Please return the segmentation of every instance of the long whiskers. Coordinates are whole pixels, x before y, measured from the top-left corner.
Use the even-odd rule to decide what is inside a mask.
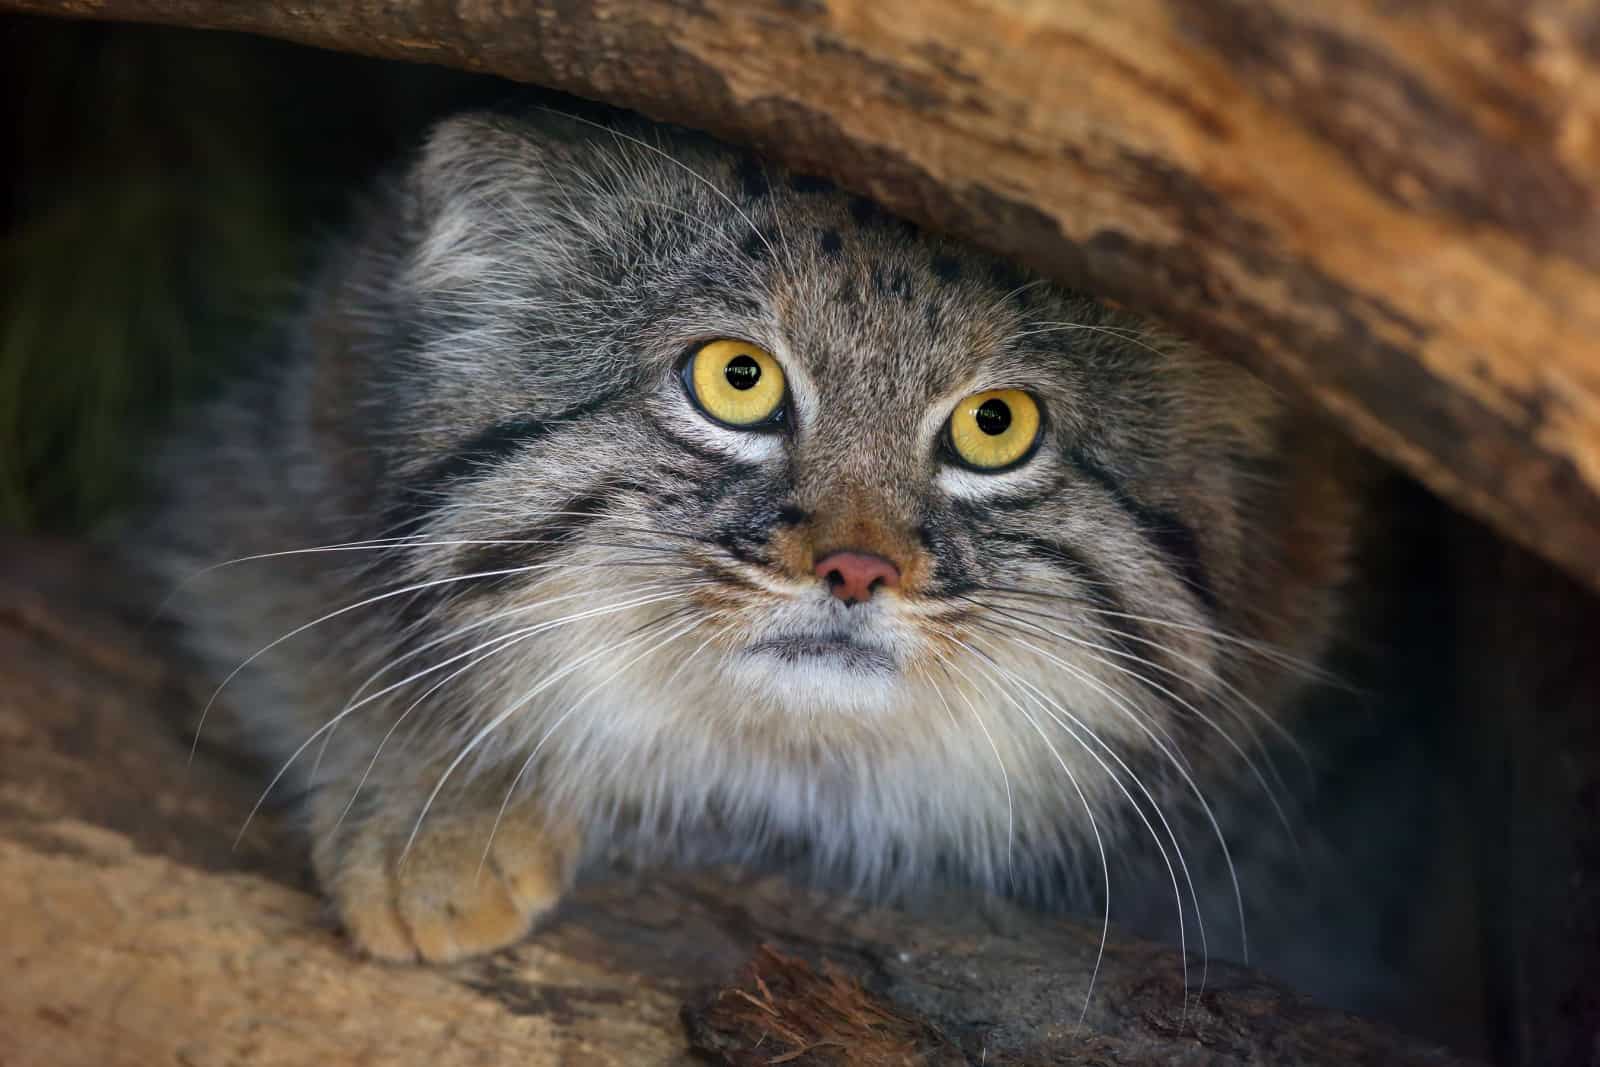
[[[1032,621],[1015,617],[1018,613],[1050,618],[1042,613],[1028,612],[1024,609],[1009,610],[971,598],[965,598],[989,611],[1004,615],[1014,624],[1027,627],[1035,633],[1072,644],[1089,651],[1089,659],[1153,689],[1183,708],[1210,729],[1239,757],[1268,798],[1291,841],[1296,843],[1296,835],[1273,785],[1268,782],[1259,765],[1220,724],[1190,701],[1148,676],[1106,659],[1105,655],[1126,659],[1185,682],[1184,676],[1170,668],[1146,657],[1064,633]],[[1262,752],[1278,788],[1285,788],[1268,751],[1262,746]],[[1260,739],[1245,718],[1235,715],[1260,748]],[[1177,748],[1174,738],[1157,723],[1156,727],[1168,743]],[[1090,627],[1103,632],[1113,632],[1126,637],[1122,631],[1103,627]],[[1230,684],[1222,682],[1242,699],[1248,701],[1244,694]],[[1258,713],[1267,718],[1265,710],[1250,702]],[[1187,657],[1174,653],[1177,658],[1193,664]],[[992,622],[984,622],[986,626],[997,629]]]
[[[618,641],[608,644],[579,657],[558,670],[548,674],[538,683],[498,713],[474,735],[442,772],[435,786],[424,803],[402,852],[402,860],[413,844],[429,811],[452,775],[496,730],[541,693],[593,660],[613,653],[637,641],[650,632],[651,627],[644,627]],[[548,731],[540,744],[549,737]]]
[[[495,837],[521,780],[550,736],[591,696],[606,686],[628,667],[692,630],[705,621],[705,617],[696,612],[697,617],[667,637],[619,666],[606,678],[594,685],[577,699],[551,726],[529,754],[508,786],[495,819],[491,825],[479,863],[476,877],[480,877],[489,857]],[[661,685],[665,690],[684,668],[718,637],[732,629],[737,623],[730,623],[708,636],[688,656],[684,658]],[[678,612],[655,621],[662,624],[669,622]]]
[[[528,572],[532,567],[515,567],[447,577],[407,585],[398,589],[368,597],[330,612],[290,630],[253,653],[231,671],[217,687],[202,710],[189,758],[192,763],[207,716],[221,693],[229,683],[258,658],[287,641],[316,626],[353,611],[402,595],[461,582]]]
[[[1008,883],[1014,888],[1015,882],[1014,859],[1015,827],[1014,804],[1011,782],[1003,759],[993,736],[974,704],[950,677],[951,665],[945,657],[935,653],[935,659],[958,696],[967,707],[983,733],[992,751],[1001,774],[1007,805],[1007,832],[1006,865]],[[933,683],[932,687],[954,725],[955,716],[938,685]]]
[[[437,682],[412,702],[381,739],[338,821],[334,829],[355,805],[360,793],[389,740],[405,719],[425,700],[444,685],[463,674],[479,663],[520,643],[532,634],[526,631],[518,631],[507,644],[493,649]],[[627,607],[633,607],[675,598],[669,596],[651,598],[618,606],[603,613],[610,614]],[[693,608],[685,608],[653,621],[664,622]],[[536,628],[541,632],[551,627],[541,626]],[[494,642],[486,642],[478,648],[486,647]]]
[[[592,590],[582,590],[571,593],[546,598],[493,613],[414,646],[407,651],[392,658],[368,676],[351,696],[352,701],[359,698],[374,682],[406,661],[456,639],[468,632],[490,626],[502,621],[541,610],[551,604],[594,595]],[[590,562],[570,562],[530,565],[529,569],[550,572],[545,580],[533,584],[525,592],[534,593],[548,581],[579,571],[632,567],[669,572],[674,570],[694,573],[699,570],[690,563],[671,560],[605,560]]]
[[[485,660],[529,638],[574,622],[604,617],[619,611],[677,598],[686,589],[707,584],[692,581],[668,586],[637,586],[623,590],[613,590],[635,598],[523,627],[499,635],[394,683],[368,697],[357,700],[361,692],[381,671],[369,678],[328,726],[336,727],[337,721],[353,710],[487,648],[491,650],[433,684],[410,704],[385,736],[368,766],[368,774],[389,738],[412,711],[436,691]],[[537,604],[524,606],[460,627],[441,638],[428,642],[429,646],[457,639],[470,630],[480,628],[490,622],[543,609],[556,602],[589,597],[590,593],[582,592],[547,599]],[[394,665],[413,654],[415,650],[389,664]],[[332,735],[331,729],[325,737],[324,746]]]
[[[432,639],[414,644],[410,649],[394,656],[370,673],[350,697],[349,702],[355,702],[382,676],[396,669],[408,660],[424,654],[441,645],[457,639],[473,630],[493,625],[506,619],[542,610],[551,604],[592,595],[586,590],[560,596],[544,598],[530,604],[524,604],[480,618]],[[670,557],[654,560],[608,559],[601,561],[576,561],[529,565],[529,573],[536,571],[546,572],[545,577],[522,590],[523,595],[533,594],[549,582],[579,571],[637,568],[661,573],[663,581],[670,572],[699,573],[699,568],[691,562]],[[311,774],[313,780],[323,757],[320,753]],[[323,752],[332,740],[331,731],[324,739]],[[407,638],[403,631],[396,642],[403,643]],[[375,655],[366,658],[361,662],[373,662]]]
[[[1193,879],[1177,836],[1151,791],[1114,748],[1104,742],[1086,722],[1017,673],[1006,669],[987,651],[962,643],[969,652],[982,658],[993,672],[1000,674],[1032,695],[1034,700],[1097,764],[1128,802],[1155,842],[1168,868],[1178,906],[1180,950],[1184,948],[1185,940],[1181,893],[1177,883],[1177,875],[1160,836],[1124,783],[1106,763],[1083,739],[1084,734],[1119,767],[1145,798],[1166,832],[1194,903],[1203,957],[1208,960],[1205,928]],[[1204,989],[1205,975],[1203,970],[1201,984]]]
[[[153,614],[158,617],[189,584],[219,570],[246,563],[299,556],[333,553],[386,552],[399,548],[539,545],[565,542],[541,539],[442,537],[419,533],[412,533],[249,554],[216,562],[192,571],[177,581]],[[636,534],[651,538],[667,537],[698,543],[712,543],[709,537],[665,528],[625,525],[608,522],[604,528],[610,532]],[[521,520],[570,517],[593,518],[587,513],[561,509],[528,511],[522,508],[513,512],[508,509],[502,520]],[[622,543],[602,546],[651,551],[674,551],[666,545]],[[464,511],[495,506],[494,502],[452,503],[450,511]]]
[[[577,563],[563,562],[516,566],[448,576],[413,583],[351,603],[291,629],[257,650],[232,669],[213,692],[203,708],[197,724],[189,758],[192,763],[206,721],[213,706],[223,691],[237,676],[263,655],[287,641],[317,626],[349,613],[400,596],[419,593],[464,582],[532,573],[554,569],[576,569]],[[687,569],[691,564],[674,557],[675,550],[667,547],[646,545],[618,545],[633,551],[654,551],[662,554],[661,561],[606,561],[605,566],[648,565],[669,568],[675,566]],[[494,543],[569,545],[560,539],[510,539]],[[312,550],[292,550],[278,555],[309,551],[338,551],[355,546],[335,546]],[[612,547],[603,544],[587,543],[585,547]]]
[[[606,616],[633,608],[682,597],[681,591],[673,590],[586,610],[503,634],[393,684],[358,701],[352,701],[304,740],[284,762],[262,791],[246,818],[235,840],[236,847],[272,791],[304,752],[321,737],[329,735],[342,721],[362,707],[380,699],[388,693],[446,667],[450,664],[488,648],[493,650],[473,660],[427,690],[413,702],[388,730],[369,763],[344,813],[352,808],[384,745],[407,717],[430,695],[443,685],[489,657],[538,634],[580,621]]]
[[[1252,654],[1298,674],[1309,681],[1341,686],[1341,680],[1320,666],[1269,643],[1245,638],[1214,627],[1096,607],[1085,603],[1080,594],[1032,589],[1013,586],[990,585],[983,587],[984,591],[1044,601],[1069,603],[1076,609],[1109,618],[1116,618],[1196,634]]]
[[[1101,937],[1095,963],[1092,969],[1078,1025],[1086,1019],[1094,988],[1097,981],[1109,935],[1110,898],[1111,890],[1108,855],[1093,808],[1076,776],[1035,719],[1012,698],[1002,682],[1001,690],[1035,730],[1067,777],[1083,807],[1095,841],[1102,868],[1104,899]],[[946,664],[972,683],[970,678],[954,661],[944,660]],[[1187,1002],[1187,975],[1185,975],[1185,999]]]
[[[1178,772],[1209,822],[1221,849],[1231,879],[1240,925],[1242,954],[1247,962],[1249,952],[1242,892],[1228,843],[1211,806],[1183,761],[1146,725],[1127,699],[1082,669],[1033,644],[989,624],[985,628],[998,633],[999,638],[1024,648],[1053,662],[1109,700],[1137,727]],[[1043,699],[1081,725],[1081,720],[1046,694],[1035,689]],[[1203,917],[1197,895],[1195,905],[1203,941],[1204,937]],[[1178,848],[1177,853],[1187,879],[1188,874],[1182,851]],[[1113,758],[1126,769],[1126,765],[1112,752]],[[1034,688],[1024,680],[1020,679],[1021,684]],[[1195,891],[1190,879],[1191,895]],[[1210,963],[1207,955],[1205,965]]]

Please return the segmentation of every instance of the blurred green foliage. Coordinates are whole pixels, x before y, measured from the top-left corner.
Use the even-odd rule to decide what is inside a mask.
[[[341,56],[235,35],[0,16],[0,75],[5,125],[0,132],[0,238],[0,528],[79,532],[136,500],[140,460],[174,412],[217,383],[251,351],[272,317],[293,299],[294,284],[362,185],[438,112],[501,87],[463,75]]]

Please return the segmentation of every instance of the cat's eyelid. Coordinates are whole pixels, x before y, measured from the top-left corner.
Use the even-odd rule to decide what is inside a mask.
[[[656,431],[688,439],[696,446],[722,456],[735,463],[760,464],[772,461],[784,453],[783,439],[785,435],[781,426],[774,431],[734,426],[720,422],[704,414],[684,388],[678,388],[664,413],[672,425],[670,432],[658,427]]]
[[[985,500],[1014,493],[1020,488],[1033,484],[1041,484],[1047,479],[1047,465],[1036,462],[1044,448],[1036,446],[1027,458],[1009,467],[988,471],[977,469],[951,462],[943,462],[935,481],[939,488],[951,496],[974,500]]]
[[[926,444],[931,443],[936,447],[942,447],[941,440],[950,417],[963,399],[988,387],[981,385],[982,379],[975,375],[958,386],[948,390],[930,403],[919,428],[919,439]]]

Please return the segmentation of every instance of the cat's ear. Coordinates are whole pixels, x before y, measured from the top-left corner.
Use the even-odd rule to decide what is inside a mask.
[[[560,135],[537,124],[494,113],[475,113],[450,118],[432,129],[406,180],[409,222],[414,238],[410,280],[424,290],[450,287],[475,280],[505,258],[508,239],[525,247],[542,239],[559,242],[559,234],[551,232],[548,199],[562,183],[552,175],[570,162],[571,148]]]
[[[446,119],[430,130],[411,176],[411,186],[423,215],[470,203],[491,203],[508,192],[538,185],[549,149],[538,127],[493,113],[471,113]]]

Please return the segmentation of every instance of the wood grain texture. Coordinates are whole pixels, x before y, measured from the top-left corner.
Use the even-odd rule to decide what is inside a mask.
[[[149,630],[113,617],[105,601],[120,579],[78,549],[0,541],[0,916],[0,1062],[4,1067],[360,1063],[424,1067],[671,1064],[691,1062],[685,1013],[709,1062],[748,1063],[754,1039],[712,1008],[763,943],[790,957],[777,996],[801,997],[807,972],[841,982],[787,1017],[796,1034],[838,1035],[838,1016],[899,1019],[901,1044],[929,1050],[927,1062],[1006,1064],[1367,1064],[1465,1067],[1447,1054],[1312,1004],[1245,970],[1212,963],[1207,989],[1185,1005],[1181,965],[1170,949],[1112,936],[1085,1019],[1078,1023],[1101,935],[1097,925],[1048,920],[960,903],[922,920],[796,892],[780,883],[704,875],[589,885],[529,942],[485,960],[449,968],[393,967],[354,959],[310,892],[300,851],[265,819],[235,848],[232,841],[262,776],[205,747],[191,767],[172,712],[195,706],[190,684],[167,666]],[[784,1061],[803,1065],[840,1062],[832,1044]]]
[[[1312,396],[1358,437],[1451,499],[1600,589],[1600,5],[1590,0],[487,0],[262,0],[0,0],[0,9],[254,31],[330,48],[487,71],[627,106],[752,144],[799,167],[828,174],[915,219],[957,232],[1064,280],[1164,317],[1189,334]]]

